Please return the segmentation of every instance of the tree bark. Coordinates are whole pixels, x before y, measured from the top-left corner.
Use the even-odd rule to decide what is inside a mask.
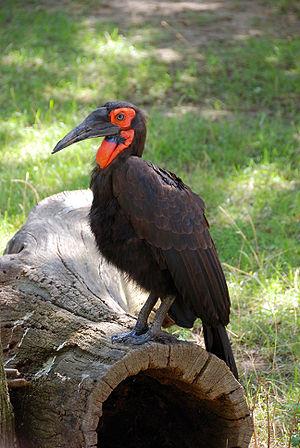
[[[128,313],[128,289],[124,287],[124,280],[116,268],[108,264],[98,253],[87,222],[88,211],[91,203],[91,194],[88,190],[62,193],[43,200],[29,215],[27,222],[8,244],[5,255],[0,258],[0,307],[3,339],[7,367],[17,368],[31,383],[31,387],[12,390],[12,402],[14,407],[19,441],[22,448],[76,448],[156,446],[189,447],[248,447],[252,432],[252,420],[244,396],[242,387],[234,378],[225,363],[195,344],[178,341],[171,336],[161,341],[137,347],[111,343],[110,335],[130,329],[135,321]]]
[[[16,448],[17,446],[15,434],[14,423],[14,419],[12,407],[9,398],[8,390],[3,363],[2,349],[1,338],[0,339],[0,448]]]

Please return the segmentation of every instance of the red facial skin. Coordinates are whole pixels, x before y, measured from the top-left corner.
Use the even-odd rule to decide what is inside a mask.
[[[118,144],[114,142],[107,141],[104,139],[101,144],[97,152],[96,157],[96,161],[102,169],[107,168],[112,161],[125,149],[132,143],[134,136],[134,129],[129,130],[120,132],[120,135],[126,139],[123,143]]]
[[[115,142],[104,139],[101,144],[97,152],[96,157],[96,161],[99,166],[103,169],[108,167],[113,160],[124,150],[132,143],[134,136],[134,130],[130,128],[132,120],[135,117],[136,113],[133,109],[129,108],[120,108],[113,110],[110,114],[110,119],[112,123],[118,126],[122,129],[120,135],[126,140],[122,143],[118,144]]]
[[[126,130],[130,129],[132,119],[135,117],[136,113],[134,109],[128,108],[117,108],[119,109],[115,109],[110,112],[110,119],[112,124],[118,125],[122,129]],[[120,120],[119,121],[118,117],[120,114],[124,114],[124,119]]]

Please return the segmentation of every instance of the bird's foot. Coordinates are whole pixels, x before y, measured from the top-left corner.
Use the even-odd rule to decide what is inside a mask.
[[[135,328],[129,332],[117,334],[112,336],[111,339],[113,343],[130,343],[133,339],[137,338],[147,332],[148,328],[148,326],[146,326],[142,328]]]
[[[156,341],[163,342],[166,338],[170,339],[167,334],[161,331],[155,331],[152,329],[150,329],[142,334],[135,334],[134,330],[128,333],[117,335],[112,336],[112,342],[115,343],[122,343],[136,345],[141,345],[151,341]]]

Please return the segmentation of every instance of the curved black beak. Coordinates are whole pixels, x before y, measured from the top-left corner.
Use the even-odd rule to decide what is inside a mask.
[[[52,152],[52,154],[56,153],[64,148],[82,140],[91,138],[114,135],[119,133],[120,128],[110,123],[107,110],[105,107],[101,107],[92,112],[84,121],[66,135],[63,139],[58,142]]]

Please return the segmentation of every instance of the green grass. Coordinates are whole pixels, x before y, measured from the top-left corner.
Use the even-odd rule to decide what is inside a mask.
[[[0,110],[0,243],[1,249],[25,220],[29,211],[38,200],[59,191],[88,187],[89,173],[97,143],[90,141],[79,144],[56,156],[49,155],[56,142],[94,108],[110,99],[127,99],[145,108],[148,114],[149,135],[145,157],[176,172],[205,199],[212,232],[225,268],[232,298],[231,337],[238,357],[242,381],[256,420],[256,441],[253,446],[261,447],[268,446],[268,427],[272,447],[300,446],[296,423],[299,412],[299,282],[300,154],[300,39],[291,35],[286,38],[274,35],[227,41],[221,46],[213,40],[193,53],[186,43],[178,41],[174,47],[180,58],[172,62],[165,62],[158,57],[155,47],[161,43],[174,49],[173,35],[171,31],[146,22],[142,31],[135,26],[119,31],[114,21],[88,20],[88,4],[77,2],[84,14],[68,12],[32,1],[23,6],[21,2],[7,1],[0,14],[1,73]],[[199,24],[213,24],[213,11],[197,19]],[[196,337],[200,330],[197,326],[192,336]],[[181,332],[182,337],[191,337],[190,333]]]
[[[262,3],[273,7],[276,13],[293,13],[300,17],[300,6],[298,0],[262,0]]]

